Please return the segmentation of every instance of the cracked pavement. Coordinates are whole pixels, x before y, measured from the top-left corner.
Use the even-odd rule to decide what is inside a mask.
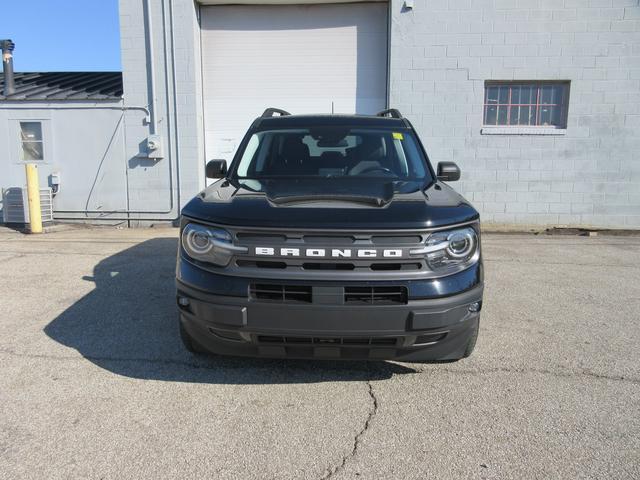
[[[0,273],[4,279],[0,308],[0,478],[223,478],[227,479],[530,478],[639,478],[640,468],[640,236],[614,236],[483,235],[487,290],[478,345],[471,358],[457,363],[433,364],[317,362],[195,357],[182,350],[178,336],[174,303],[173,280],[177,231],[170,229],[76,229],[31,237],[0,228]]]

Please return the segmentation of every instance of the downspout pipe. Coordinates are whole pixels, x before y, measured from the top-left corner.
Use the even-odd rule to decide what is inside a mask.
[[[4,40],[0,40],[0,46],[2,50],[3,69],[4,77],[4,89],[3,94],[6,98],[15,93],[15,89],[13,65],[13,51],[16,45],[9,38]]]
[[[148,54],[147,61],[148,65],[149,91],[151,109],[150,134],[154,135],[158,133],[157,108],[155,76],[155,66],[154,57],[155,53],[154,44],[154,39],[153,24],[151,16],[151,4],[150,0],[145,0],[144,5],[144,17],[146,25],[147,41],[147,50]]]
[[[178,94],[177,84],[176,53],[174,30],[174,21],[173,0],[168,0],[169,11],[171,47],[172,78],[173,96],[174,130],[176,162],[176,194],[178,217],[180,217],[181,207],[181,192],[180,175],[181,171],[180,158],[179,116],[178,107],[178,102],[177,98]],[[168,67],[165,63],[165,69]]]

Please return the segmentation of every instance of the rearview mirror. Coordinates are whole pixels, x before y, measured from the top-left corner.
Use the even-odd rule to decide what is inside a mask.
[[[227,172],[227,167],[226,160],[220,159],[215,159],[209,161],[206,165],[206,177],[213,179],[217,178],[221,178],[225,176]]]
[[[461,172],[459,168],[456,163],[452,162],[444,161],[446,162],[439,162],[437,166],[437,179],[443,181],[450,182],[460,180]]]

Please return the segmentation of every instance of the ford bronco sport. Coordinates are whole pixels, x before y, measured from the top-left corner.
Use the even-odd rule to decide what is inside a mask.
[[[393,108],[373,116],[293,115],[278,109],[268,109],[251,125],[228,169],[225,160],[211,160],[206,166],[206,177],[218,179],[189,202],[182,211],[176,281],[181,337],[186,348],[193,352],[275,357],[351,359],[396,359],[406,361],[457,360],[471,355],[477,339],[483,290],[479,213],[446,183],[460,179],[460,170],[453,162],[440,162],[435,173],[412,124]]]

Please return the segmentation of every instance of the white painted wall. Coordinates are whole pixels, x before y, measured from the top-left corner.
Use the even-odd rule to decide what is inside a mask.
[[[49,174],[59,172],[61,176],[61,189],[54,199],[54,210],[60,212],[58,217],[84,218],[101,216],[105,213],[84,214],[85,210],[101,212],[127,209],[126,182],[127,164],[124,153],[124,128],[122,119],[121,102],[103,102],[97,103],[63,101],[57,102],[4,102],[0,103],[0,188],[25,187],[24,163],[20,158],[19,120],[42,121],[45,159],[38,163],[40,186],[49,186]],[[61,213],[62,210],[80,210],[78,213]],[[144,113],[136,112],[139,117],[144,117]]]

